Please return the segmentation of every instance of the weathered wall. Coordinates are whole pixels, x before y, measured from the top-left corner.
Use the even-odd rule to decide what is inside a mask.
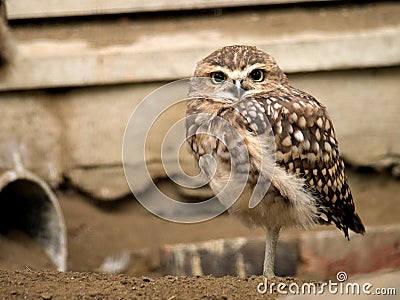
[[[4,1],[0,0],[0,79],[5,79],[4,75],[8,69],[8,67],[11,62],[13,58],[13,45],[12,40],[7,24],[6,13],[6,9]]]
[[[400,20],[396,17],[400,11],[400,4],[383,3],[341,8],[336,7],[293,9],[287,8],[272,10],[265,7],[256,11],[228,12],[216,17],[203,14],[183,16],[178,13],[175,19],[159,17],[153,19],[151,14],[143,18],[130,17],[126,19],[91,20],[37,21],[40,25],[19,23],[12,24],[12,31],[17,41],[16,61],[9,75],[0,80],[0,169],[13,168],[14,153],[20,153],[26,167],[33,170],[56,186],[66,177],[79,188],[100,198],[113,199],[129,193],[122,169],[121,157],[123,132],[130,115],[138,103],[153,90],[172,80],[189,76],[198,60],[218,46],[233,43],[256,44],[272,53],[285,70],[293,84],[313,94],[327,106],[334,122],[344,158],[355,165],[385,167],[400,164],[400,134],[397,127],[400,108],[398,97],[400,93]],[[160,163],[159,145],[162,137],[155,135],[150,140],[147,148],[150,167],[154,176],[165,176]],[[184,105],[165,118],[170,122],[184,116]],[[269,32],[253,31],[264,22],[271,25]],[[183,161],[188,165],[192,164],[191,156],[184,154]],[[293,17],[303,21],[299,24],[292,25]],[[331,20],[336,20],[335,25],[328,25]],[[170,126],[166,123],[159,128]],[[240,24],[249,31],[244,31]]]

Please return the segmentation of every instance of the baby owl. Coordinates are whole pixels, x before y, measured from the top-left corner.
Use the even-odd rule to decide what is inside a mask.
[[[356,212],[351,192],[344,171],[344,164],[339,155],[338,146],[333,125],[324,106],[312,96],[290,85],[286,76],[271,56],[253,46],[236,45],[224,47],[214,52],[199,62],[192,78],[188,97],[186,127],[187,140],[203,174],[209,179],[210,186],[222,204],[226,206],[230,214],[234,215],[249,226],[260,226],[266,229],[267,233],[263,274],[269,277],[274,276],[274,265],[276,246],[280,229],[293,226],[308,228],[318,223],[327,224],[334,223],[348,239],[348,230],[363,234],[365,230],[361,220]]]

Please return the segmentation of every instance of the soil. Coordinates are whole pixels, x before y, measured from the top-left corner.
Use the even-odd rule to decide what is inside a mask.
[[[257,289],[258,284],[264,283],[264,278],[253,276],[249,278],[242,279],[235,277],[226,277],[216,278],[211,276],[193,277],[183,277],[167,276],[155,278],[147,277],[131,277],[124,275],[116,275],[96,273],[68,272],[63,273],[51,271],[47,272],[39,271],[0,271],[0,293],[4,299],[106,299],[216,299],[276,299],[277,295],[276,289],[271,293],[260,294]],[[300,284],[304,281],[292,278],[270,279],[267,283],[277,283],[282,282],[288,285],[295,282]]]
[[[41,246],[27,235],[20,231],[13,231],[4,236],[5,235],[0,235],[0,269],[7,269],[12,270],[16,269],[29,268],[28,265],[33,265],[37,268],[46,269],[54,269],[53,264],[46,254]]]

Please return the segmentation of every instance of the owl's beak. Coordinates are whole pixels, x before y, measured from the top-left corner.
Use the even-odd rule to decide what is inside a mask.
[[[234,80],[234,86],[231,87],[231,91],[233,95],[239,99],[241,98],[245,91],[242,85],[242,81],[241,79],[238,79]]]

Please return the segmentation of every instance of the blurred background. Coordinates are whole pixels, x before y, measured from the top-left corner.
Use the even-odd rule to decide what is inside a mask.
[[[348,243],[334,227],[323,227],[300,235],[295,229],[284,233],[278,258],[279,274],[327,278],[343,268],[350,273],[364,273],[384,269],[400,269],[400,128],[400,3],[393,1],[240,0],[236,1],[214,0],[95,1],[3,0],[0,30],[0,269],[53,269],[87,271],[122,272],[135,275],[190,274],[239,275],[260,274],[262,269],[264,232],[258,229],[249,230],[226,214],[199,224],[178,224],[163,220],[147,212],[133,197],[126,182],[122,166],[122,144],[125,127],[136,105],[152,91],[174,80],[190,77],[198,61],[217,48],[232,44],[255,45],[273,55],[294,86],[309,92],[326,105],[335,125],[342,155],[345,160],[357,210],[367,228],[366,237],[354,237]],[[185,114],[185,105],[178,105],[155,127],[146,148],[147,165],[160,190],[180,201],[200,201],[212,196],[209,189],[190,190],[178,186],[167,178],[161,163],[160,145],[166,128]],[[148,192],[141,173],[137,173],[137,184],[144,193]],[[183,153],[182,164],[193,167],[193,159]],[[386,256],[377,255],[385,250]]]

